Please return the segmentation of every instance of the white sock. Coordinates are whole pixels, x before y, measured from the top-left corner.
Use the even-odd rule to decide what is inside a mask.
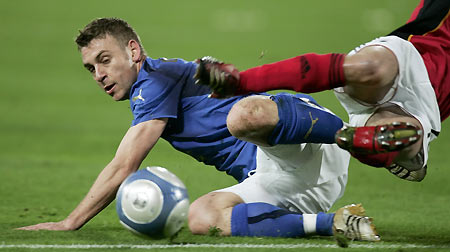
[[[315,234],[316,232],[316,222],[317,214],[303,214],[303,225],[304,231],[306,235],[311,234]]]

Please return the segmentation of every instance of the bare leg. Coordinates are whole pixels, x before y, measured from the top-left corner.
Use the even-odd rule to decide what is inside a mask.
[[[369,46],[362,49],[355,54],[346,56],[344,63],[344,70],[346,78],[346,84],[343,91],[355,99],[368,104],[376,104],[381,101],[391,88],[398,73],[399,69],[397,60],[394,54],[388,49],[382,46]],[[395,105],[382,105],[371,118],[367,121],[366,126],[372,126],[389,124],[395,122],[405,122],[413,124],[423,130],[421,125],[418,120],[406,113],[399,107]],[[394,161],[412,158],[420,151],[423,139],[419,139],[416,143],[400,151]]]
[[[227,119],[227,126],[231,134],[239,139],[253,143],[262,146],[269,146],[267,139],[279,121],[277,104],[268,97],[259,95],[245,98],[236,103],[229,112]]]
[[[189,210],[188,220],[190,229],[193,234],[208,234],[211,227],[219,228],[221,231],[221,235],[231,235],[231,216],[232,208],[236,205],[244,202],[238,195],[228,192],[211,192],[199,198],[192,203]]]
[[[364,48],[357,53],[352,55],[347,55],[344,61],[344,70],[346,81],[344,88],[345,93],[358,100],[371,104],[375,104],[383,98],[392,86],[396,77],[398,74],[398,63],[394,54],[388,49],[382,46],[369,46]]]

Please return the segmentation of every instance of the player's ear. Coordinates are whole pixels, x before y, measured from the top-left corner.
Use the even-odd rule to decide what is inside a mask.
[[[141,56],[141,50],[140,46],[138,42],[134,40],[130,40],[128,43],[128,48],[130,49],[131,53],[132,61],[134,62],[138,62],[140,60]]]

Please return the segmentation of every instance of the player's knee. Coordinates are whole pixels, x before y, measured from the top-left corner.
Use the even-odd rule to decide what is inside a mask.
[[[208,234],[209,230],[213,227],[217,227],[220,216],[219,216],[218,212],[204,196],[198,199],[192,203],[189,209],[188,220],[188,224],[190,231],[194,234]]]
[[[345,67],[346,75],[347,82],[365,85],[372,85],[377,84],[381,80],[382,74],[382,67],[379,60],[374,59],[360,59],[357,64],[352,64]]]
[[[379,46],[373,46],[362,49],[358,54],[345,56],[344,69],[347,83],[365,86],[378,86],[380,87],[391,84],[395,78],[398,72],[398,64],[394,55],[386,48]]]
[[[227,118],[227,125],[228,129],[233,136],[243,139],[250,140],[265,135],[274,128],[278,121],[278,111],[276,103],[267,97],[265,96],[252,96],[243,99],[235,104],[230,111]]]

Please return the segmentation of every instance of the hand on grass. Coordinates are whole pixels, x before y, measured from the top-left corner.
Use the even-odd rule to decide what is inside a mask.
[[[19,230],[27,230],[29,231],[44,230],[61,231],[65,231],[76,230],[76,228],[73,228],[68,225],[67,225],[65,221],[61,221],[59,222],[51,222],[41,223],[33,225],[17,228]]]

